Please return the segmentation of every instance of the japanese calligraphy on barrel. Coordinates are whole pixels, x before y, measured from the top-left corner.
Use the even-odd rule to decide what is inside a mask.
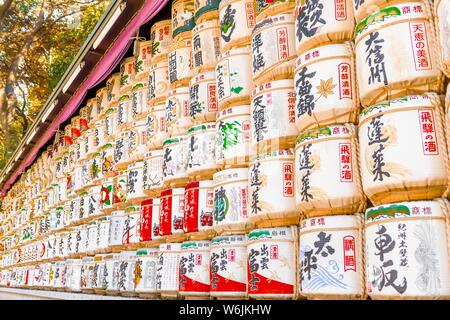
[[[166,98],[167,93],[169,88],[168,63],[167,58],[156,63],[152,63],[148,79],[149,86],[148,87],[148,93],[149,105],[152,106],[158,104],[164,103]]]
[[[184,237],[183,223],[184,217],[184,188],[173,188],[161,191],[160,201],[159,220],[159,227],[160,235],[167,239],[172,240],[178,240]]]
[[[149,196],[157,196],[163,188],[163,150],[161,149],[159,150],[152,150],[147,152],[144,160],[143,173],[143,188],[145,193]]]
[[[136,61],[134,56],[130,57],[128,57],[123,59],[120,64],[120,94],[122,95],[130,91],[134,82],[135,78],[136,67],[135,65]]]
[[[204,241],[189,241],[181,243],[181,251],[179,263],[179,292],[182,296],[191,298],[209,296],[210,292],[210,241],[202,240]]]
[[[215,147],[216,125],[215,123],[205,123],[203,124],[195,125],[188,130],[187,141],[188,148],[187,150],[188,154],[187,163],[187,172],[188,176],[199,180],[212,178],[213,173],[217,171],[217,167],[214,155],[215,155]]]
[[[190,104],[189,87],[180,87],[169,91],[167,97],[165,106],[166,116],[165,120],[166,130],[169,136],[174,136],[179,135],[186,134],[188,129],[193,123],[192,119],[190,117]]]
[[[212,232],[213,219],[214,201],[214,197],[213,180],[204,180],[202,181],[196,181],[188,183],[185,187],[184,198],[184,208],[183,231],[192,239],[200,239],[209,237]]]
[[[159,61],[167,59],[167,54],[172,40],[171,19],[159,21],[153,24],[150,31],[150,38],[152,42],[152,46],[151,51],[152,61],[155,63]]]
[[[159,248],[141,248],[136,251],[136,260],[134,274],[134,278],[135,292],[139,294],[139,296],[144,297],[156,297],[156,282],[157,270],[158,256]]]
[[[139,219],[140,227],[140,242],[147,242],[152,241],[146,246],[152,246],[158,243],[161,238],[159,230],[159,224],[160,198],[149,198],[142,201],[141,204],[140,221]]]
[[[219,5],[220,36],[220,48],[222,53],[232,48],[239,47],[250,44],[252,30],[255,25],[255,9],[253,0],[222,0]]]
[[[136,40],[138,53],[135,59],[135,82],[139,82],[143,81],[147,79],[150,67],[151,58],[152,50],[152,40],[144,41],[140,41]]]
[[[180,186],[184,185],[187,180],[187,151],[188,145],[187,136],[179,136],[168,139],[164,141],[163,152],[164,152],[163,159],[163,181],[165,185]]]
[[[216,120],[216,114],[218,110],[215,71],[208,71],[195,76],[191,79],[189,89],[190,100],[189,113],[194,122],[201,123]]]
[[[165,104],[159,104],[153,106],[150,112],[146,118],[146,126],[147,146],[149,150],[158,149],[162,148],[164,140],[168,139],[168,135],[166,131],[166,125],[165,121],[166,117],[166,113]]]
[[[192,40],[191,33],[189,33],[188,37],[179,39],[173,41],[169,48],[168,57],[168,63],[169,81],[172,88],[188,85],[190,79],[192,75],[193,64],[192,57]]]
[[[207,20],[195,26],[192,31],[192,46],[193,66],[194,74],[214,69],[220,54],[220,24],[218,18],[211,20]]]
[[[157,287],[157,291],[161,296],[163,298],[176,298],[178,294],[179,284],[179,259],[181,251],[181,243],[165,243],[160,245],[159,250],[158,257],[157,276],[156,283]]]
[[[172,37],[175,41],[180,38],[184,37],[186,34],[192,30],[195,24],[194,17],[194,2],[191,0],[175,0],[172,4],[171,13],[172,33]]]

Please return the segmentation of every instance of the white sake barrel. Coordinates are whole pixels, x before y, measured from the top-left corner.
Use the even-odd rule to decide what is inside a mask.
[[[87,111],[87,123],[89,128],[93,128],[97,119],[97,107],[96,98],[90,98],[92,99],[88,99],[86,103]]]
[[[102,217],[97,220],[96,219],[97,227],[97,231],[96,248],[95,252],[98,253],[108,252],[109,241],[110,229],[110,217],[105,216],[107,217]]]
[[[121,170],[125,169],[127,165],[130,161],[129,148],[128,149],[129,143],[129,132],[124,131],[119,134],[121,135],[116,139],[116,140],[114,144],[114,162],[115,170]]]
[[[95,185],[99,185],[100,184],[102,179],[103,179],[102,165],[102,153],[98,152],[96,152],[91,156],[90,167],[91,172],[90,173],[92,177],[91,178],[91,183],[89,186]]]
[[[125,218],[123,223],[122,240],[122,245],[128,245],[128,247],[134,248],[136,244],[140,241],[140,229],[139,231],[140,223],[141,208],[140,205],[135,205],[133,206],[129,206],[125,208]]]
[[[249,212],[248,193],[248,168],[234,168],[216,172],[213,177],[214,183],[214,212],[213,229],[219,233],[239,231],[242,232],[247,230],[253,226],[248,221]]]
[[[102,180],[111,176],[114,174],[114,147],[112,143],[105,143],[100,150],[101,156],[101,169],[103,177],[103,179]]]
[[[144,186],[143,174],[144,170],[144,161],[139,161],[133,163],[128,166],[127,173],[127,186],[126,201],[131,204],[138,203],[146,197],[143,186]]]
[[[172,39],[171,20],[167,18],[167,20],[158,21],[152,25],[150,32],[150,38],[152,42],[151,60],[154,62],[167,59],[167,56]]]
[[[133,122],[132,126],[129,130],[128,134],[128,152],[131,161],[142,161],[147,150],[147,124],[146,126],[147,119],[144,118],[137,121]]]
[[[105,112],[108,110],[108,101],[107,97],[108,95],[108,91],[106,87],[102,87],[96,91],[96,103],[98,115],[97,114],[98,119],[104,119]]]
[[[252,146],[253,152],[257,154],[280,149],[287,149],[292,147],[298,134],[298,132],[295,121],[295,106],[294,83],[292,79],[284,79],[261,84],[253,90],[251,108],[251,118]]]
[[[89,292],[94,289],[92,288],[93,270],[94,264],[93,257],[83,257],[82,259],[81,280],[81,290]]]
[[[239,47],[250,44],[251,38],[251,34],[256,22],[254,1],[252,0],[222,0],[219,5],[219,15],[221,36],[220,41],[220,46],[222,53],[234,47]]]
[[[87,238],[86,243],[87,241],[86,253],[89,255],[94,255],[97,248],[97,224],[94,220],[87,225]]]
[[[76,237],[77,231],[75,228],[73,228],[69,230],[69,232],[67,242],[67,248],[68,248],[67,252],[69,257],[75,254]],[[45,244],[42,241],[39,246],[38,259],[38,261],[41,260],[42,254],[45,252],[46,248]]]
[[[106,120],[102,119],[101,120],[97,120],[94,125],[94,147],[96,152],[105,144],[106,140],[106,130],[105,121]]]
[[[118,211],[116,211],[112,212],[110,218],[109,216],[110,221],[110,225],[109,236],[108,244],[110,247],[113,246],[121,246],[122,244],[122,238],[124,227],[125,216],[125,212],[122,210]]]
[[[357,118],[357,114],[359,110],[359,102],[357,93],[355,76],[354,55],[352,45],[348,42],[345,43],[324,45],[306,52],[300,55],[296,61],[294,82],[295,84],[295,112],[297,128],[300,132],[311,129],[332,124],[356,123]]]
[[[216,84],[216,78],[214,70],[201,73],[195,76],[191,79],[189,87],[190,101],[190,116],[195,123],[202,123],[216,120],[216,114],[218,110]]]
[[[109,212],[113,207],[114,200],[113,196],[114,186],[114,179],[115,178],[111,177],[102,180],[101,193],[100,201],[101,209],[104,212]]]
[[[217,19],[219,14],[217,10],[219,6],[220,0],[197,0],[199,1],[194,1],[194,15],[195,23],[198,24],[207,20]]]
[[[188,176],[197,179],[208,179],[212,178],[212,174],[217,171],[218,167],[215,160],[215,151],[216,125],[213,121],[212,123],[206,123],[193,126],[188,131],[187,168],[187,172]]]
[[[214,182],[211,180],[205,180],[201,181],[196,181],[188,183],[185,187],[184,198],[184,208],[183,231],[189,235],[191,240],[195,237],[208,237],[212,232],[213,219],[214,201],[214,191],[213,186]]]
[[[450,77],[450,43],[448,40],[450,36],[450,26],[448,22],[450,18],[450,3],[447,1],[438,0],[434,2],[434,8],[435,24],[439,45],[440,55],[441,69],[444,74],[448,77]]]
[[[158,258],[157,277],[156,281],[157,291],[162,297],[176,297],[178,293],[179,285],[179,261],[181,249],[181,243],[165,243],[160,245],[159,249]]]
[[[179,188],[175,188],[163,190],[160,197],[159,224],[160,235],[166,238],[182,238],[184,234],[183,228],[184,212],[184,193],[185,189],[183,187]]]
[[[262,299],[290,299],[295,298],[297,282],[296,278],[297,272],[297,227],[283,227],[259,229],[255,229],[248,234],[247,250],[248,266],[248,276],[247,281],[249,298]]]
[[[215,66],[220,55],[220,23],[217,17],[214,19],[205,21],[196,25],[192,31],[192,50],[193,68],[194,74],[196,74],[210,70],[214,70]]]
[[[141,248],[136,251],[136,261],[134,274],[135,292],[140,294],[140,296],[151,297],[156,295],[156,283],[157,269],[159,248]]]
[[[133,55],[132,57],[128,57],[123,59],[120,64],[120,94],[123,94],[130,91],[135,79],[135,70],[136,72],[135,63],[135,58]]]
[[[95,291],[97,293],[103,293],[106,289],[106,287],[104,287],[105,265],[105,259],[106,255],[104,254],[99,254],[94,256],[94,264],[92,282],[92,287]]]
[[[275,80],[282,79],[292,78],[294,66],[295,50],[295,39],[294,16],[292,13],[274,15],[266,19],[256,19],[256,24],[252,34],[252,67],[253,81],[255,85]]]
[[[149,98],[148,94],[149,90],[149,84],[146,79],[139,82],[135,82],[132,88],[131,102],[130,104],[132,119],[137,120],[144,118],[148,112],[148,103]]]
[[[138,41],[136,38],[135,45],[138,52],[135,63],[135,82],[141,82],[147,80],[150,67],[152,50],[152,40],[144,41]]]
[[[402,98],[388,101],[370,107],[361,112],[359,124],[360,160],[362,183],[364,191],[374,205],[402,201],[431,199],[442,196],[448,186],[448,156],[443,125],[442,107],[439,98],[436,94],[428,94],[424,95],[408,96]]]
[[[164,103],[167,93],[169,89],[168,61],[165,59],[151,64],[148,80],[148,101],[151,106],[157,104]]]
[[[140,221],[139,220],[140,226],[140,242],[150,242],[150,245],[156,244],[161,238],[159,230],[160,220],[159,216],[160,212],[160,198],[148,198],[141,202]]]
[[[81,225],[77,227],[75,227],[76,232],[74,242],[75,240],[75,249],[74,254],[77,256],[83,256],[86,251],[87,229],[87,225]]]
[[[190,117],[189,102],[190,104],[189,87],[179,87],[168,92],[165,107],[166,115],[165,120],[165,124],[166,130],[169,136],[173,136],[178,135],[185,134],[190,126],[194,123]]]
[[[366,282],[368,295],[373,299],[449,299],[450,295],[449,242],[448,233],[449,220],[448,201],[440,199],[436,201],[420,201],[395,203],[371,208],[366,211],[365,237],[366,245]]]
[[[362,106],[366,107],[384,100],[398,98],[406,95],[419,94],[426,92],[443,90],[443,77],[439,69],[438,56],[438,50],[436,46],[433,22],[431,18],[431,10],[427,10],[427,1],[402,3],[390,6],[368,16],[357,25],[355,31],[357,78]]]
[[[136,251],[122,251],[120,257],[119,271],[118,284],[118,288],[121,294],[127,295],[134,292],[134,274],[136,259]]]
[[[82,260],[80,259],[69,259],[71,260],[66,260],[69,264],[69,272],[70,274],[68,276],[70,280],[69,286],[70,290],[76,292],[81,291],[81,278]]]
[[[354,126],[350,125],[333,125],[303,132],[299,135],[295,149],[295,196],[297,208],[309,217],[320,215],[341,214],[348,214],[359,212],[364,209],[365,197],[362,191],[358,160],[357,139]]]
[[[296,42],[296,50],[298,55],[302,54],[306,51],[327,43],[340,42],[353,40],[355,23],[354,18],[352,0],[347,0],[335,1],[331,4],[324,0],[299,0],[294,11],[295,16]]]
[[[164,155],[163,158],[163,181],[165,185],[174,187],[184,185],[187,180],[187,172],[188,146],[188,141],[187,136],[178,136],[176,137],[170,138],[164,141],[163,148]]]
[[[324,216],[302,220],[299,231],[300,237],[300,269],[301,295],[311,299],[366,299],[364,272],[364,253],[363,241],[364,231],[363,227],[364,219],[362,214],[352,215]]]
[[[250,95],[253,88],[252,73],[252,64],[250,52],[250,46],[244,46],[246,47],[234,48],[222,53],[220,58],[216,66],[216,75],[217,97],[219,110],[222,110],[230,106],[241,104],[250,104]]]
[[[272,152],[260,155],[253,160],[249,167],[248,185],[249,189],[249,207],[250,213],[249,220],[256,223],[258,227],[263,227],[280,225],[297,224],[300,217],[300,212],[296,209],[295,198],[294,171],[294,153],[291,148],[286,150],[276,150]]]
[[[118,114],[118,109],[119,108],[115,107],[113,108],[109,108],[105,113],[105,119],[104,117],[105,125],[105,136],[106,141],[110,142],[114,141],[118,134],[117,120]]]
[[[220,166],[232,167],[237,166],[242,166],[249,162],[250,152],[251,129],[250,112],[250,105],[243,105],[228,108],[218,113],[216,124],[216,144],[215,153],[216,163]]]
[[[191,31],[195,24],[194,17],[194,2],[191,0],[175,0],[172,4],[171,8],[172,38],[175,40],[184,36]]]
[[[163,157],[164,151],[161,149],[157,150],[152,150],[147,152],[145,156],[143,167],[143,187],[144,193],[150,196],[157,196],[163,188]]]
[[[177,40],[173,40],[170,46],[168,56],[168,63],[169,81],[172,87],[183,86],[188,85],[189,81],[192,76],[193,60],[192,62],[192,39],[190,32],[186,38],[182,38]]]
[[[132,118],[128,115],[132,113],[131,110],[132,96],[131,87],[130,90],[126,92],[127,93],[121,95],[118,102],[119,102],[117,109],[117,113],[115,119],[115,123],[119,132],[124,130],[127,129],[127,124],[132,121]]]
[[[295,4],[295,0],[281,0],[277,1],[265,0],[255,0],[254,3],[256,12],[256,16],[261,19],[275,15],[281,13],[290,12],[294,10]]]
[[[106,82],[107,94],[107,98],[108,108],[113,108],[117,106],[119,97],[120,97],[120,77],[121,79],[120,73],[115,73],[111,75],[110,75]]]
[[[179,262],[179,293],[183,296],[192,298],[209,296],[210,292],[210,241],[203,240],[205,241],[189,241],[181,243],[181,252]]]
[[[104,282],[103,284],[105,288],[107,293],[117,293],[119,290],[118,284],[119,276],[120,259],[121,257],[119,252],[115,254],[109,254],[105,256]]]
[[[168,138],[168,135],[166,131],[166,123],[165,121],[166,117],[166,113],[165,104],[160,104],[153,106],[151,112],[147,115],[146,122],[146,128],[147,140],[148,144],[147,146],[149,150],[158,149],[162,148],[164,140]]]
[[[211,240],[211,250],[210,254],[211,272],[211,296],[225,299],[234,298],[245,298],[247,291],[247,236],[243,234],[239,235],[222,236],[216,237]]]

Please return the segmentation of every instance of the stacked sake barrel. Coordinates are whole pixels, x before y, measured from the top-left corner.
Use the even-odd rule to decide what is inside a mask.
[[[449,208],[447,200],[449,183],[448,152],[444,126],[444,111],[440,95],[443,91],[444,78],[442,71],[448,73],[446,58],[448,51],[442,35],[445,30],[442,18],[448,22],[445,6],[439,1],[435,2],[436,26],[442,36],[437,37],[430,1],[367,1],[360,5],[355,3],[355,15],[357,19],[355,34],[357,77],[361,102],[363,109],[359,116],[360,163],[363,189],[374,207],[367,209],[365,215],[366,255],[366,282],[368,295],[373,299],[448,299],[450,295],[449,276],[448,260],[449,256],[448,235]],[[424,271],[432,266],[432,272]]]

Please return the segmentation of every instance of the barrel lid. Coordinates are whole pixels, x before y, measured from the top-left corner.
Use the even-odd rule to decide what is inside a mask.
[[[199,241],[187,241],[182,243],[181,246],[181,250],[187,251],[192,250],[203,250],[207,249],[207,251],[210,247],[210,241],[206,240],[201,240]]]
[[[388,222],[389,220],[394,221],[394,219],[400,218],[404,219],[420,217],[426,218],[443,217],[445,215],[438,201],[413,201],[409,202],[402,202],[382,205],[373,207],[366,210],[365,215],[365,220],[366,224],[373,222]]]
[[[329,44],[314,48],[305,52],[298,56],[295,63],[295,69],[300,68],[307,64],[311,63],[315,61],[325,59],[323,58],[328,58],[345,56],[350,59],[353,55],[349,41],[342,43]]]
[[[355,30],[355,38],[357,42],[361,36],[375,28],[379,29],[385,26],[394,22],[403,20],[408,21],[414,19],[427,17],[426,9],[423,2],[409,2],[405,3],[396,4],[382,9],[369,15],[356,25]],[[410,10],[405,10],[405,7],[410,7]],[[415,8],[420,8],[421,9],[412,9]]]
[[[211,241],[211,247],[219,247],[225,245],[246,245],[247,240],[247,236],[244,234],[238,234],[236,235],[227,235],[214,237]]]
[[[348,128],[343,125],[329,125],[331,126],[326,126],[314,129],[308,130],[302,133],[298,136],[296,141],[296,145],[304,143],[306,141],[311,141],[318,140],[322,138],[335,137],[350,137],[350,133]]]
[[[249,232],[248,237],[248,242],[250,243],[254,241],[263,240],[265,239],[270,240],[294,240],[293,237],[292,227],[277,227],[275,228],[266,228],[256,229]]]
[[[395,99],[384,101],[366,108],[360,112],[360,121],[361,121],[378,113],[383,112],[387,110],[397,110],[405,108],[417,107],[433,107],[433,103],[429,96],[425,95],[411,95]]]

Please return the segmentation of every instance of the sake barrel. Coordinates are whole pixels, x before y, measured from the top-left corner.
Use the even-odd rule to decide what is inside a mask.
[[[107,94],[108,96],[108,91],[106,87],[105,87],[98,89],[96,92],[96,103],[97,109],[99,113],[98,115],[98,119],[104,119],[105,113],[108,109],[109,108],[108,103]]]
[[[195,24],[194,17],[194,2],[191,0],[175,0],[172,4],[171,8],[172,38],[175,40],[183,37],[192,30]]]
[[[96,294],[104,294],[106,289],[104,286],[105,263],[105,259],[106,255],[104,254],[98,254],[94,256],[94,263],[92,283],[92,287],[94,290]]]
[[[97,225],[95,221],[91,221],[87,226],[87,239],[86,241],[87,245],[86,249],[86,253],[91,256],[95,255],[96,245],[97,245],[96,241],[97,235]]]
[[[195,123],[202,123],[216,120],[216,114],[218,110],[217,99],[216,80],[215,71],[207,71],[193,77],[190,82],[189,92],[190,96],[190,104],[189,108],[190,112],[190,116]]]
[[[214,172],[218,171],[214,155],[215,151],[216,123],[205,123],[203,124],[195,125],[188,130],[188,136],[187,174],[192,178],[199,179],[211,179]]]
[[[281,13],[289,12],[293,10],[295,6],[295,0],[281,0],[277,1],[263,0],[255,0],[254,3],[256,12],[256,16],[261,19]]]
[[[232,168],[215,173],[213,177],[214,185],[214,200],[213,223],[213,229],[220,234],[246,231],[253,226],[248,221],[249,212],[248,195],[248,168]]]
[[[245,164],[249,162],[251,133],[250,110],[250,106],[248,105],[231,107],[219,112],[216,121],[216,144],[215,153],[216,163],[220,166],[232,167],[239,166],[245,166]]]
[[[165,122],[166,126],[166,130],[169,136],[173,136],[185,134],[190,126],[192,125],[192,120],[190,117],[190,102],[189,87],[181,87],[169,91],[167,97],[165,107],[166,115]]]
[[[71,124],[67,124],[64,129],[64,133],[65,145],[68,146],[72,145],[73,144],[72,133],[72,126]]]
[[[114,185],[114,180],[113,176],[102,180],[101,191],[100,204],[102,212],[106,213],[111,211],[113,209],[114,197],[113,199]]]
[[[192,239],[200,239],[209,237],[212,233],[214,202],[214,197],[213,180],[204,180],[202,181],[196,181],[188,183],[185,187],[184,198],[184,208],[183,231]]]
[[[210,293],[210,241],[202,240],[204,241],[189,241],[181,243],[181,251],[179,263],[179,291],[182,296],[189,298],[207,297]]]
[[[296,290],[297,282],[296,278],[297,272],[297,227],[279,227],[275,228],[270,228],[256,229],[248,233],[247,251],[248,267],[247,287],[249,297],[257,299],[293,299],[296,295]]]
[[[297,54],[303,54],[307,51],[327,43],[347,41],[353,40],[353,34],[355,25],[352,0],[342,0],[334,1],[334,3],[330,4],[322,0],[317,1],[313,0],[303,0],[298,2],[295,11],[295,21],[296,37],[295,41]]]
[[[125,219],[123,223],[124,227],[122,233],[122,244],[126,246],[130,249],[135,249],[136,245],[140,240],[139,222],[141,209],[140,205],[130,206],[126,207],[125,212]]]
[[[366,299],[364,270],[363,223],[364,219],[362,214],[351,215],[324,216],[302,220],[299,231],[300,237],[300,271],[301,295],[311,299]]]
[[[188,85],[190,79],[192,75],[193,62],[192,51],[192,41],[191,32],[187,37],[179,39],[174,39],[171,44],[169,48],[168,59],[168,65],[169,81],[172,88]]]
[[[113,176],[115,172],[114,171],[114,147],[112,143],[107,143],[102,146],[100,150],[101,156],[101,170],[103,177],[103,178],[107,178]]]
[[[122,210],[118,211],[115,211],[111,213],[110,220],[110,224],[109,239],[108,241],[109,247],[121,247],[122,245],[122,238],[124,227],[125,216],[125,212]]]
[[[184,185],[187,180],[187,156],[188,142],[187,136],[179,136],[177,137],[170,138],[164,141],[163,152],[164,152],[163,159],[163,179],[164,185],[177,187],[178,186]]]
[[[152,111],[147,115],[146,120],[146,128],[147,142],[147,146],[149,150],[159,149],[162,148],[164,140],[168,138],[168,135],[166,129],[166,125],[165,121],[166,117],[166,113],[165,104],[160,104],[152,107]]]
[[[370,107],[361,112],[359,123],[360,159],[362,185],[365,193],[374,205],[409,200],[426,200],[442,196],[448,187],[448,155],[444,135],[442,109],[439,98],[436,94],[408,96],[384,102]]]
[[[143,174],[144,165],[144,161],[140,161],[132,163],[128,166],[127,173],[127,186],[126,201],[131,204],[140,203],[141,200],[146,197],[143,186],[144,185]]]
[[[194,74],[214,69],[220,54],[220,23],[218,19],[207,20],[198,24],[192,29],[192,50],[193,60]]]
[[[128,145],[129,163],[135,161],[142,161],[147,150],[147,128],[146,123],[147,119],[141,119],[133,122],[132,127],[128,132]]]
[[[444,74],[448,77],[450,77],[450,43],[448,39],[450,36],[450,26],[448,22],[450,14],[450,3],[446,1],[439,0],[434,2],[434,7],[435,25],[437,33],[437,37],[439,42],[439,46],[441,65],[441,69]]]
[[[158,256],[159,248],[141,248],[136,251],[136,260],[134,274],[134,278],[135,292],[139,294],[140,297],[156,297],[156,280],[157,272]]]
[[[103,180],[102,161],[102,153],[98,152],[97,152],[92,155],[92,158],[90,162],[91,185],[100,185],[102,178]]]
[[[148,78],[144,79],[139,82],[135,82],[132,88],[132,94],[131,109],[132,119],[139,120],[143,118],[147,115],[148,111],[148,105],[147,107],[149,97],[148,94],[149,83],[147,81]]]
[[[222,0],[219,5],[220,36],[220,48],[222,53],[234,47],[239,47],[250,44],[252,30],[255,25],[255,9],[253,0]]]
[[[294,15],[290,13],[272,16],[266,19],[261,19],[257,18],[256,22],[252,35],[252,64],[253,68],[252,72],[254,85],[258,85],[262,83],[281,79],[292,78],[294,66],[295,50],[295,40]]]
[[[211,267],[211,296],[219,298],[228,299],[232,298],[237,299],[241,299],[246,297],[247,289],[247,252],[246,248],[247,242],[247,236],[242,233],[237,235],[215,237],[211,241],[210,261]]]
[[[423,201],[403,202],[388,204],[371,208],[366,211],[365,237],[366,235],[366,278],[367,292],[371,299],[449,299],[450,293],[450,271],[448,267],[449,260],[448,231],[449,219],[448,204],[446,200],[439,199],[438,201]]]
[[[309,217],[334,214],[350,214],[363,210],[365,205],[365,197],[362,190],[358,167],[358,157],[357,140],[354,125],[333,125],[303,132],[298,137],[295,149],[295,199],[298,209]]]
[[[223,110],[230,106],[242,104],[249,104],[251,92],[253,88],[252,73],[252,68],[250,52],[250,46],[244,46],[246,47],[234,48],[222,53],[220,58],[216,66],[216,75],[217,97],[219,110]]]
[[[89,122],[88,124],[89,117],[88,110],[87,106],[85,106],[80,109],[80,128],[81,134],[89,128]]]
[[[80,116],[75,116],[71,118],[72,131],[71,136],[73,141],[75,142],[76,140],[81,134],[80,125],[81,127],[80,120]]]
[[[294,82],[295,84],[295,109],[296,125],[300,132],[311,129],[332,124],[356,123],[357,118],[357,114],[359,110],[359,101],[356,86],[353,49],[351,43],[347,42],[345,43],[324,45],[308,51],[300,55],[296,61]]]
[[[117,114],[115,120],[115,124],[118,128],[118,132],[123,131],[128,128],[128,123],[132,121],[132,118],[130,117],[129,116],[131,108],[131,87],[130,90],[120,96],[119,101],[119,103],[117,109]]]
[[[128,92],[131,90],[133,83],[135,79],[135,58],[133,55],[132,57],[128,57],[123,59],[120,64],[120,94],[124,95],[123,94]]]
[[[106,83],[108,108],[113,108],[117,106],[118,100],[120,96],[120,88],[121,78],[120,73],[114,73],[107,79]]]
[[[163,298],[176,298],[178,294],[179,284],[179,261],[181,250],[181,243],[164,243],[159,246],[157,270],[157,274],[156,283],[157,291],[161,296]]]
[[[184,217],[184,194],[185,188],[174,188],[168,189],[162,191],[160,196],[159,225],[159,232],[160,236],[173,241],[185,238],[184,237],[183,223]]]
[[[113,254],[109,254],[105,256],[104,282],[103,284],[106,289],[106,293],[110,294],[114,294],[119,292],[119,285],[118,287],[120,260],[120,253]]]
[[[118,284],[118,288],[121,294],[125,296],[132,296],[134,291],[134,272],[136,260],[136,251],[122,251],[120,257],[119,271]]]
[[[139,229],[140,233],[140,242],[147,242],[151,241],[149,245],[153,245],[158,243],[162,238],[160,235],[160,221],[159,217],[160,209],[160,198],[148,198],[141,202],[140,221],[139,219],[140,227]]]
[[[99,122],[102,113],[101,106],[102,105],[98,103],[97,94],[96,97],[93,98],[88,100],[88,104],[90,104],[89,108],[90,110],[90,127],[96,126],[95,125],[98,120]]]
[[[152,57],[152,61],[155,62],[167,59],[167,54],[172,40],[171,19],[159,21],[153,24],[150,31],[150,38],[152,42],[152,52],[151,50]]]
[[[96,243],[97,241],[97,247],[95,251],[97,253],[105,253],[109,252],[109,247],[108,249],[109,244],[110,228],[110,217],[102,217],[97,220],[97,233],[98,237]]]
[[[121,132],[119,137],[116,140],[114,144],[114,162],[115,170],[121,170],[125,169],[129,161],[129,155],[128,150],[129,142],[128,137],[129,139],[129,132]]]
[[[117,122],[118,108],[114,107],[115,108],[109,108],[105,113],[105,120],[104,118],[105,124],[105,134],[106,138],[105,138],[107,142],[113,142],[116,137],[117,137],[118,133]]]
[[[443,90],[443,77],[439,69],[436,43],[434,37],[434,28],[428,11],[426,2],[409,2],[390,6],[368,16],[356,26],[355,34],[357,78],[361,102],[364,107],[369,106],[384,100],[398,98],[406,95],[419,94],[430,91],[435,91],[439,92]]]
[[[88,158],[94,153],[96,152],[96,140],[95,129],[88,129],[86,132],[86,143],[85,147],[86,153],[85,153]]]
[[[260,227],[295,224],[299,222],[300,214],[295,205],[294,164],[294,153],[291,148],[286,150],[276,150],[270,153],[262,154],[254,159],[250,165],[248,174],[249,200],[250,211],[249,220],[256,223]]]
[[[75,231],[74,235],[75,235],[74,239],[75,245],[74,255],[75,257],[79,257],[83,256],[86,251],[87,228],[87,226],[86,225],[81,225],[77,227],[75,227]]]
[[[169,87],[168,62],[167,58],[151,65],[148,80],[148,102],[150,106],[160,104],[165,102]]]
[[[82,259],[81,280],[81,290],[84,292],[93,292],[92,284],[93,272],[93,263],[94,265],[93,257],[83,257]]]
[[[77,139],[77,143],[79,146],[79,148],[77,148],[76,159],[78,164],[79,163],[86,159],[86,155],[87,141],[85,134],[83,134]]]
[[[143,165],[143,190],[146,195],[150,196],[154,196],[158,195],[163,188],[163,150],[151,150],[146,153]]]
[[[69,275],[70,283],[69,285],[70,291],[78,292],[81,291],[81,278],[82,260],[80,259],[70,259],[69,261],[68,259],[69,266],[69,270],[70,274]]]
[[[290,79],[285,79],[261,84],[254,89],[252,97],[251,110],[252,149],[255,154],[262,153],[279,149],[286,149],[292,147],[298,134],[295,122],[295,111],[294,82]]]
[[[138,54],[136,58],[135,65],[135,81],[140,82],[145,81],[148,77],[150,67],[152,50],[152,40],[144,41],[140,41],[136,40],[137,42]]]
[[[114,177],[113,201],[113,207],[117,209],[118,208],[123,208],[125,205],[127,193],[127,176],[126,171],[119,171],[117,176]]]

